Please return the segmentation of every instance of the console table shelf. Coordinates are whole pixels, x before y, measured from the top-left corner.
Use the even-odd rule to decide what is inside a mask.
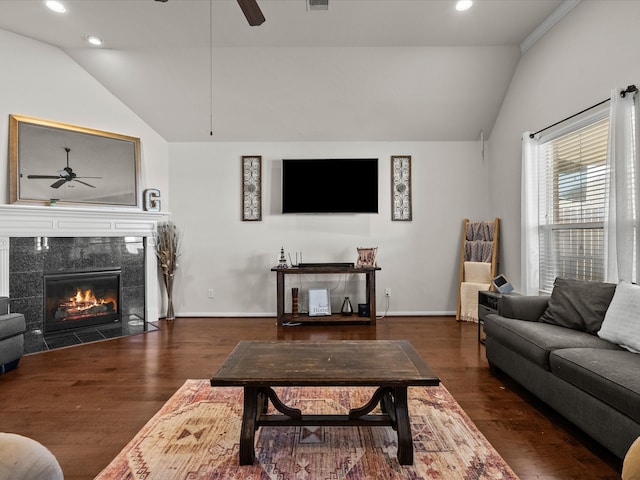
[[[339,314],[316,316],[311,316],[306,313],[301,313],[296,317],[294,318],[291,313],[285,313],[282,318],[282,322],[278,322],[278,326],[289,323],[312,323],[316,324],[323,323],[331,324],[346,323],[353,324],[358,323],[371,324],[375,324],[375,320],[371,320],[370,316],[364,317],[359,317],[356,311],[351,316],[347,316]]]
[[[350,266],[314,266],[312,267],[291,267],[283,268],[275,267],[270,270],[276,272],[277,282],[277,325],[281,326],[286,323],[290,322],[301,323],[329,323],[364,322],[368,324],[375,325],[376,321],[376,297],[375,272],[382,269],[380,267]],[[291,313],[285,313],[285,279],[286,275],[301,275],[304,274],[361,274],[365,275],[366,302],[369,307],[370,316],[366,317],[360,317],[355,314],[351,316],[344,316],[339,314],[335,314],[328,316],[310,316],[307,314],[300,314],[296,318],[292,317]]]

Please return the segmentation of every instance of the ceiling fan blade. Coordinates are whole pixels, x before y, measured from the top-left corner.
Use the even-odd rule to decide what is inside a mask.
[[[96,179],[101,179],[104,177],[96,176],[83,176],[81,177],[73,177],[76,179],[89,179],[87,178]]]
[[[243,12],[250,26],[258,26],[265,22],[265,18],[258,5],[256,0],[237,0],[237,1]]]
[[[265,18],[260,9],[258,5],[256,0],[237,0],[237,1],[243,12],[250,26],[258,26],[265,22]],[[157,2],[165,3],[169,0],[154,0]]]
[[[60,178],[59,174],[58,176],[50,175],[27,175],[27,178],[32,179],[58,179]]]
[[[61,179],[51,185],[51,188],[55,188],[56,189],[63,185],[63,184],[67,182],[67,180],[65,179]]]
[[[77,179],[76,177],[73,181],[75,181],[87,186],[91,188],[96,188],[96,187],[87,183]]]

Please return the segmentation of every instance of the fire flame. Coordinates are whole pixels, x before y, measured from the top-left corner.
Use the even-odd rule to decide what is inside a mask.
[[[76,294],[69,298],[69,304],[74,307],[79,311],[85,310],[95,306],[107,303],[111,303],[116,304],[116,300],[113,298],[96,298],[94,292],[90,289],[83,291],[81,289],[77,289]]]

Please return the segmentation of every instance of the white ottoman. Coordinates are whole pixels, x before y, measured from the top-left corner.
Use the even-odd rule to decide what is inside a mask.
[[[40,443],[32,439],[15,434],[7,433],[0,433],[0,479],[5,480],[60,480],[64,478],[61,467],[52,453]]]

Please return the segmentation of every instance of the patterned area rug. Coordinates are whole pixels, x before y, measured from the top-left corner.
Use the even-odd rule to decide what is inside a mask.
[[[212,388],[207,380],[188,380],[110,464],[95,478],[101,480],[130,479],[178,479],[193,480],[236,479],[287,480],[456,479],[518,479],[514,473],[479,431],[444,387],[409,387],[409,408],[414,446],[414,466],[401,466],[397,460],[397,436],[391,427],[260,427],[256,433],[256,463],[252,466],[239,466],[238,453],[243,397],[242,387]],[[367,388],[306,388],[275,388],[284,404],[302,409],[303,414],[348,413],[349,408],[365,405],[375,389]]]

